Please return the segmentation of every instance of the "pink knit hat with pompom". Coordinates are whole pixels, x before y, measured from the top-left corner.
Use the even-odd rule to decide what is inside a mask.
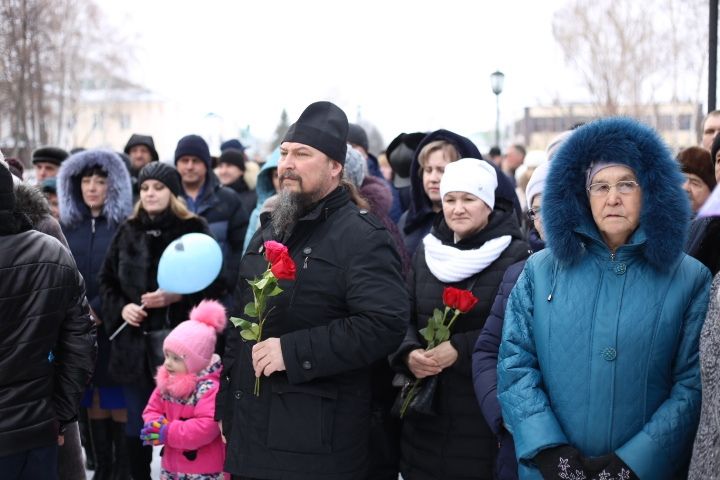
[[[222,332],[226,324],[226,310],[219,302],[212,300],[203,300],[190,312],[190,319],[179,324],[166,338],[163,345],[164,351],[171,351],[183,358],[189,373],[197,373],[209,366],[215,349],[216,341],[216,334]]]

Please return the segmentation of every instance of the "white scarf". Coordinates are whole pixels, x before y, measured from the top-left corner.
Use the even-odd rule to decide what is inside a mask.
[[[465,279],[483,270],[495,261],[510,244],[513,239],[509,234],[487,241],[480,248],[468,250],[461,250],[453,246],[445,245],[434,235],[429,234],[423,238],[425,250],[425,261],[432,274],[443,283],[454,283]]]

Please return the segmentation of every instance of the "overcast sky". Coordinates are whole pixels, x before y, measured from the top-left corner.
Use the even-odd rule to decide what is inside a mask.
[[[344,109],[352,122],[360,115],[380,128],[387,143],[400,132],[446,128],[466,134],[495,129],[495,97],[490,88],[489,74],[498,69],[505,73],[505,88],[500,97],[501,123],[509,123],[522,115],[523,107],[550,102],[557,97],[566,102],[588,100],[576,73],[566,65],[552,34],[552,13],[564,4],[563,0],[523,1],[454,0],[276,1],[197,1],[99,0],[109,22],[124,33],[135,47],[135,57],[130,63],[129,77],[174,102],[179,102],[186,113],[182,129],[194,128],[210,111],[219,115],[225,123],[240,128],[250,124],[253,135],[269,139],[285,107],[292,123],[306,105],[316,100],[331,100]]]

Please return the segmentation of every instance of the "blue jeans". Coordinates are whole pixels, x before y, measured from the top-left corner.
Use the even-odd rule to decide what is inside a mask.
[[[54,446],[38,448],[14,454],[8,456],[0,457],[0,472],[2,472],[2,478],[8,480],[34,480],[38,479],[57,480],[58,462],[58,449],[57,445],[52,445]]]

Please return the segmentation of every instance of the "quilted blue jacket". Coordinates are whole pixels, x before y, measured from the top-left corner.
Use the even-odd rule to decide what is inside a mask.
[[[578,129],[561,148],[553,162],[544,192],[542,209],[549,247],[530,258],[508,301],[498,367],[498,395],[507,428],[512,432],[520,465],[520,479],[542,478],[531,460],[540,450],[568,443],[588,457],[615,453],[642,479],[667,479],[687,463],[700,412],[700,379],[698,357],[698,340],[707,306],[711,277],[705,266],[681,252],[689,211],[677,165],[652,130],[628,119],[609,119],[592,123]],[[593,222],[585,191],[584,173],[592,160],[603,159],[604,152],[633,169],[644,192],[640,225],[626,244],[611,254]]]

